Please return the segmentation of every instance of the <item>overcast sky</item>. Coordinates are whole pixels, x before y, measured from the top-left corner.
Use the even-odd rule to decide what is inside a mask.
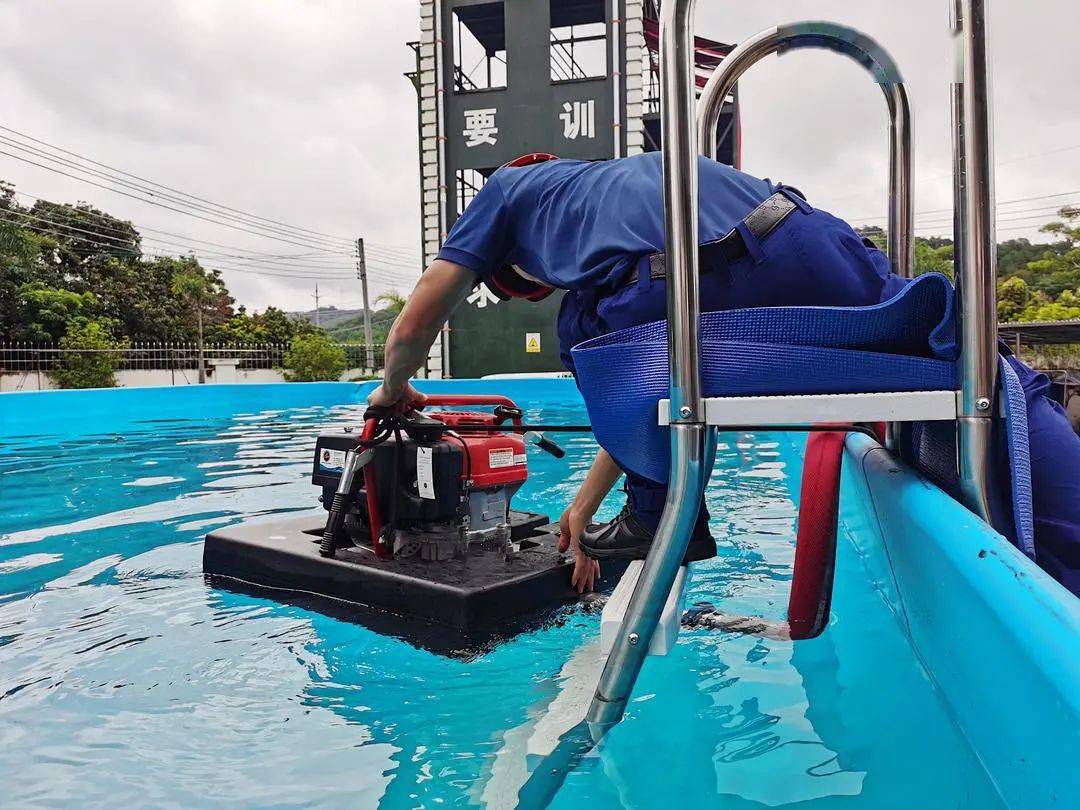
[[[132,173],[235,208],[346,239],[364,236],[370,248],[373,294],[393,286],[407,292],[415,276],[407,256],[419,254],[416,93],[402,74],[415,66],[407,41],[418,37],[418,5],[411,0],[0,0],[0,124]],[[855,65],[832,54],[803,52],[762,62],[742,81],[744,170],[799,186],[812,202],[862,225],[885,213],[885,113],[880,92]],[[1038,236],[1036,228],[1049,205],[1080,200],[1080,99],[1074,79],[1080,72],[1080,49],[1076,45],[1080,8],[1068,0],[994,0],[991,4],[995,80],[997,185],[999,201],[1074,191],[1074,196],[1001,205],[1000,237]],[[948,214],[931,213],[951,205],[948,98],[952,59],[945,0],[773,0],[767,3],[699,0],[698,31],[732,43],[772,24],[809,18],[837,20],[869,32],[894,54],[907,80],[913,106],[917,216],[920,234],[946,233]],[[0,175],[23,192],[60,201],[84,200],[141,226],[263,253],[307,253],[306,248],[261,238],[150,206],[0,155]],[[237,301],[257,307],[311,308],[314,282],[224,271]],[[323,305],[357,306],[360,284],[347,277],[319,282]],[[355,268],[344,252],[335,258],[295,260],[347,275]]]

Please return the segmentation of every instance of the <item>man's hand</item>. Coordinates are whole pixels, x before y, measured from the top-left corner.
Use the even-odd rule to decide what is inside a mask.
[[[572,544],[574,548],[575,563],[570,585],[579,593],[593,590],[600,573],[599,563],[585,554],[580,545],[579,538],[593,516],[585,514],[571,505],[564,512],[560,518],[560,536],[557,549],[561,553],[566,552]]]
[[[388,388],[385,382],[371,392],[367,400],[369,405],[374,406],[392,408],[397,414],[423,406],[427,399],[426,395],[418,391],[409,383],[405,383],[403,388],[396,391]]]

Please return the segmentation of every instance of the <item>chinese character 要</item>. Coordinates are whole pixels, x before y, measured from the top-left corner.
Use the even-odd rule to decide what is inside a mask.
[[[496,108],[490,108],[464,111],[465,127],[462,133],[466,138],[466,147],[474,147],[481,144],[496,145],[498,130],[496,123]]]

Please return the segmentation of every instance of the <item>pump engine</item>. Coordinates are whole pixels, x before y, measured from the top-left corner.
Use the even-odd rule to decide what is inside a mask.
[[[525,439],[521,434],[496,429],[505,422],[521,425],[521,410],[505,397],[457,396],[432,398],[430,402],[440,405],[495,404],[494,412],[447,410],[386,416],[381,423],[369,412],[362,435],[350,429],[318,436],[311,480],[323,489],[321,501],[330,514],[323,542],[323,555],[333,556],[333,549],[350,545],[373,550],[379,557],[410,557],[436,561],[463,556],[472,544],[483,544],[511,552],[515,550],[514,525],[510,510],[511,499],[527,478]],[[362,476],[354,466],[355,481],[342,482],[349,473],[348,453],[357,455],[371,452],[362,462]],[[547,450],[562,455],[561,449],[540,437]],[[335,521],[335,506],[342,512]]]

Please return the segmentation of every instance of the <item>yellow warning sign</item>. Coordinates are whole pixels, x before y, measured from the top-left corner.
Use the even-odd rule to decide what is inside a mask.
[[[526,353],[541,353],[541,333],[526,333]]]

